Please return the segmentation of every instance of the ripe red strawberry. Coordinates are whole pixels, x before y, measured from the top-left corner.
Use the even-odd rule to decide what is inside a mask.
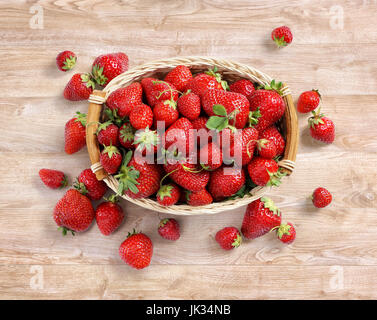
[[[63,95],[65,99],[72,101],[87,100],[95,87],[95,83],[92,78],[90,74],[82,73],[75,73],[72,77],[66,86],[63,92]]]
[[[321,98],[321,96],[318,90],[304,91],[299,97],[297,105],[297,111],[301,113],[307,113],[312,111],[316,109],[319,105]]]
[[[268,88],[275,88],[272,90],[268,89],[268,90],[263,89],[254,91],[255,92],[250,99],[250,110],[253,112],[259,112],[260,116],[257,123],[255,127],[259,132],[270,126],[279,120],[284,114],[286,105],[284,101],[277,91],[279,91],[281,87],[281,83],[276,84],[273,80],[270,87],[269,85]]]
[[[86,145],[86,115],[76,111],[77,116],[69,120],[65,125],[65,152],[68,154],[72,154],[78,151]]]
[[[95,214],[93,207],[90,200],[85,196],[76,190],[70,188],[65,194],[57,203],[54,209],[53,217],[57,225],[62,229],[63,235],[70,231],[74,234],[74,232],[81,232],[87,230],[91,224],[94,218]]]
[[[265,139],[261,139],[257,140],[257,148],[260,157],[268,159],[272,159],[276,157],[277,155],[276,147],[275,143],[271,140]]]
[[[39,175],[43,183],[48,187],[52,189],[55,189],[62,188],[66,187],[68,183],[67,178],[63,172],[61,171],[49,169],[42,169],[39,171]]]
[[[98,200],[102,198],[106,192],[107,191],[107,187],[104,181],[99,181],[94,174],[91,169],[84,169],[80,174],[77,179],[77,181],[74,185],[76,189],[78,189],[81,193],[86,195],[89,199],[94,200]]]
[[[77,56],[71,51],[62,51],[64,52],[60,52],[56,58],[56,63],[59,69],[60,70],[64,72],[65,72],[72,69],[75,65],[77,60]]]
[[[281,26],[276,28],[272,31],[271,36],[272,39],[276,44],[279,48],[282,47],[286,46],[292,42],[293,38],[292,32],[291,31],[289,27],[285,26]]]
[[[253,84],[250,80],[242,79],[243,80],[239,80],[230,85],[230,90],[231,92],[235,92],[241,94],[243,94],[248,99],[250,99],[253,93],[255,92],[255,88]]]
[[[197,146],[205,145],[213,140],[211,134],[209,134],[209,130],[206,125],[209,118],[206,116],[199,116],[198,118],[192,121],[192,125],[195,132],[195,136],[197,137]]]
[[[241,136],[233,135],[233,140],[231,137],[230,143],[230,147],[229,156],[235,161],[239,166],[241,165],[243,166],[247,164],[252,160],[256,143],[257,138],[258,140],[258,132],[254,127],[250,127],[241,130]],[[225,144],[223,148],[228,148]],[[221,136],[222,140],[223,140],[223,136]],[[223,146],[223,141],[221,143]],[[224,161],[227,163],[229,162]]]
[[[325,143],[330,144],[334,141],[335,137],[335,126],[332,120],[331,120],[320,113],[319,109],[317,113],[313,111],[312,112],[313,116],[308,119],[308,120],[310,131],[311,136],[315,139]]]
[[[136,130],[143,129],[147,128],[148,126],[150,128],[153,124],[153,114],[152,110],[149,106],[144,104],[140,104],[140,105],[134,107],[131,112],[129,116],[129,119],[131,124]]]
[[[200,191],[205,188],[209,180],[209,172],[199,168],[198,166],[189,162],[176,162],[174,163],[168,160],[168,162],[164,166],[165,172],[168,173],[170,178],[176,183],[185,189],[191,191]]]
[[[211,194],[205,189],[202,189],[202,190],[194,192],[185,190],[186,198],[186,202],[191,206],[199,206],[208,205],[212,203],[213,202],[213,198]]]
[[[311,197],[313,203],[315,207],[320,208],[326,207],[327,206],[331,203],[332,199],[332,195],[331,194],[327,189],[320,187],[316,189],[315,189]]]
[[[120,226],[123,221],[125,216],[122,207],[116,203],[117,199],[113,194],[109,199],[105,199],[106,201],[98,205],[95,212],[95,216],[98,228],[103,235],[107,236],[113,233]]]
[[[180,97],[178,98],[177,105],[179,113],[183,116],[187,118],[191,121],[196,119],[200,116],[201,108],[200,97],[194,93],[188,91]]]
[[[219,148],[217,144],[211,142],[206,145],[200,149],[199,154],[199,161],[202,167],[206,170],[212,171],[218,168],[222,165],[223,159],[222,153],[220,148]]]
[[[175,241],[179,239],[180,237],[180,228],[179,224],[175,219],[171,218],[169,219],[165,219],[161,220],[158,228],[158,232],[162,238]]]
[[[157,164],[149,164],[146,160],[136,156],[136,155],[133,156],[130,150],[126,155],[118,174],[114,176],[119,182],[118,194],[125,194],[134,199],[145,198],[151,196],[159,190],[161,177],[162,177],[162,170]]]
[[[125,53],[117,52],[118,53],[113,53],[101,55],[96,58],[93,63],[92,68],[92,73],[97,83],[102,86],[106,86],[112,79],[128,70],[128,57]]]
[[[100,162],[103,167],[108,174],[115,174],[118,170],[122,162],[122,156],[119,150],[116,146],[108,145],[110,146],[104,146],[104,148],[100,155]]]
[[[296,235],[296,231],[293,225],[289,222],[285,224],[282,224],[278,227],[276,231],[278,239],[284,243],[287,244],[291,244],[295,239]]]
[[[120,88],[111,93],[107,99],[106,104],[111,110],[115,110],[117,115],[121,118],[128,116],[134,107],[138,105],[142,104],[142,87],[140,83],[136,82],[124,88]]]
[[[254,157],[250,163],[249,163],[247,168],[251,179],[256,185],[263,186],[267,185],[268,186],[279,186],[281,182],[280,180],[283,175],[279,170],[279,167],[276,161],[272,159],[267,159],[259,157]]]
[[[276,155],[278,156],[283,154],[284,153],[285,145],[285,141],[283,137],[274,124],[264,130],[259,134],[259,139],[265,139],[273,141],[276,147]]]
[[[203,109],[209,117],[213,116],[211,122],[207,123],[207,127],[210,129],[216,129],[219,131],[228,126],[228,124],[237,128],[240,129],[244,128],[249,118],[249,108],[250,110],[249,102],[245,96],[241,94],[219,90],[208,90],[202,97],[202,103]]]
[[[187,84],[192,78],[192,74],[189,68],[183,65],[179,65],[169,72],[166,76],[164,80],[172,84],[176,87],[177,90],[182,92],[184,91]]]
[[[244,217],[241,230],[245,238],[250,239],[254,239],[263,235],[269,232],[273,228],[281,225],[281,214],[280,210],[276,207],[272,200],[266,197],[261,198],[250,203],[247,207]]]
[[[157,202],[162,205],[165,206],[170,206],[175,204],[179,201],[181,194],[181,190],[177,185],[173,183],[170,183],[165,185],[161,186],[157,193]]]
[[[116,146],[120,145],[119,144],[119,137],[118,139],[119,132],[119,128],[114,124],[110,121],[106,121],[108,122],[101,123],[98,127],[97,132],[98,143],[107,146],[111,145]]]
[[[204,73],[197,74],[194,78],[189,81],[186,86],[186,90],[190,90],[201,97],[205,93],[209,90],[217,89],[220,90],[227,90],[228,86],[226,82],[221,79],[221,74],[217,73],[217,69],[215,66],[213,69],[208,71]]]
[[[172,124],[178,119],[179,115],[177,108],[176,102],[171,100],[167,100],[165,101],[161,101],[157,102],[153,109],[154,123],[155,127],[157,127],[157,122],[160,121],[164,123],[165,128],[169,127]]]
[[[153,246],[152,242],[149,237],[142,233],[135,233],[135,230],[133,233],[129,233],[127,238],[120,246],[119,250],[119,254],[122,260],[126,263],[132,267],[136,269],[142,269],[149,266],[153,253]]]
[[[242,242],[242,238],[240,233],[238,229],[234,227],[225,227],[216,233],[215,239],[224,250],[230,250],[239,247]]]
[[[192,121],[193,129],[197,130],[204,129],[208,132],[209,130],[206,126],[207,122],[209,118],[206,116],[199,116],[198,118]]]
[[[233,195],[240,190],[245,183],[245,174],[244,169],[237,169],[233,167],[227,167],[223,166],[210,173],[209,191],[215,200],[221,200],[225,198]]]
[[[174,85],[164,81],[159,80],[155,78],[143,78],[141,83],[149,105],[153,108],[159,101],[167,101],[165,100],[177,101],[178,97],[178,92]]]
[[[167,150],[171,146],[177,148],[181,152],[183,156],[188,156],[194,148],[195,141],[195,137],[192,124],[187,118],[180,118],[169,127],[166,131],[163,138],[165,142],[165,147]]]
[[[126,122],[120,127],[119,132],[119,136],[118,136],[120,144],[127,149],[133,148],[136,146],[132,143],[134,142],[134,137],[135,131],[131,124],[128,122]]]

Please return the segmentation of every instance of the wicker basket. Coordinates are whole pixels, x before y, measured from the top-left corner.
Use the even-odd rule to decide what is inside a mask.
[[[249,79],[254,82],[262,85],[269,84],[272,78],[252,67],[227,60],[204,57],[177,57],[150,62],[129,70],[113,79],[102,91],[95,90],[89,99],[88,122],[86,138],[88,151],[92,165],[91,168],[99,180],[104,180],[107,185],[115,192],[117,192],[118,184],[117,180],[112,176],[107,175],[99,162],[100,152],[96,132],[98,125],[92,123],[97,123],[100,119],[103,104],[111,93],[119,88],[124,87],[143,78],[152,76],[161,78],[177,65],[186,65],[195,72],[205,71],[210,67],[216,66],[225,80],[234,81],[242,78]],[[215,203],[208,205],[196,207],[182,204],[175,205],[168,207],[162,206],[154,200],[148,198],[144,199],[132,199],[124,194],[123,198],[144,208],[165,213],[179,215],[189,215],[212,214],[234,209],[245,205],[263,196],[269,189],[269,187],[256,187],[242,198]],[[283,85],[283,97],[287,107],[284,116],[280,122],[280,128],[286,140],[286,146],[283,159],[279,162],[279,166],[289,175],[293,170],[296,157],[298,142],[298,131],[297,116],[288,86]]]

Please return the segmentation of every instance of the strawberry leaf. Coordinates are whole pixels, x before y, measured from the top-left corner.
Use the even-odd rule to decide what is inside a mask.
[[[206,124],[206,127],[211,130],[214,130],[221,131],[227,127],[229,123],[229,122],[228,118],[225,117],[213,116],[209,118]]]
[[[217,105],[213,105],[213,111],[216,115],[223,116],[227,116],[227,112],[224,106],[219,104],[215,104]]]

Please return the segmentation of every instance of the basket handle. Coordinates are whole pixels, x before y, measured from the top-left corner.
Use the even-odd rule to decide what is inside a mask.
[[[89,106],[87,115],[86,136],[86,141],[88,152],[92,166],[93,165],[100,162],[100,151],[98,141],[96,134],[98,127],[98,121],[99,123],[102,108],[102,104],[99,102],[93,102],[91,98]],[[105,170],[101,167],[96,171],[94,172],[98,180],[104,180],[108,175]],[[97,96],[103,99],[107,93],[99,90],[94,90],[91,96]]]
[[[286,130],[286,144],[285,148],[284,157],[281,163],[287,163],[287,165],[282,166],[283,171],[289,175],[292,173],[294,164],[296,157],[298,147],[299,139],[298,120],[295,105],[294,105],[292,96],[293,95],[289,94],[283,97],[286,104],[286,108],[285,112],[284,123],[283,124]]]

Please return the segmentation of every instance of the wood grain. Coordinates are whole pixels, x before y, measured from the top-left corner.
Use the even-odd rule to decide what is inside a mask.
[[[376,4],[372,1],[269,1],[161,1],[47,1],[37,1],[44,9],[44,29],[29,29],[31,2],[2,1],[0,5],[0,30],[1,34],[0,67],[4,78],[0,100],[0,164],[0,298],[16,299],[40,298],[55,299],[152,299],[207,299],[289,299],[376,299],[377,237],[377,189],[376,180],[377,146],[375,121],[377,110],[377,63],[375,59],[377,32],[372,22],[377,18]],[[182,238],[173,244],[158,237],[156,229],[160,214],[142,209],[126,202],[120,202],[127,214],[125,224],[111,237],[103,237],[94,224],[88,232],[74,237],[61,237],[51,216],[54,205],[64,192],[46,189],[39,179],[38,170],[43,167],[60,169],[66,172],[72,182],[81,170],[91,165],[85,149],[72,156],[64,154],[64,123],[78,111],[87,112],[87,102],[68,102],[62,98],[63,88],[74,72],[87,72],[97,54],[122,50],[129,55],[131,67],[150,60],[181,55],[204,55],[227,58],[251,65],[289,84],[296,102],[300,92],[314,88],[319,89],[323,95],[322,110],[336,123],[336,141],[331,145],[326,146],[310,138],[307,126],[307,115],[299,115],[300,142],[295,171],[278,189],[273,189],[270,195],[283,211],[283,220],[293,222],[297,228],[297,240],[290,246],[284,246],[270,235],[246,243],[231,252],[221,251],[214,240],[217,230],[228,225],[241,226],[243,208],[213,216],[181,217]],[[154,246],[154,254],[150,268],[137,272],[124,265],[118,257],[117,249],[129,230],[135,227],[151,236]],[[294,34],[293,44],[281,50],[275,48],[269,37],[272,28],[281,24],[290,25]],[[319,185],[329,188],[335,199],[330,207],[320,210],[314,209],[307,197]],[[62,73],[56,69],[55,60],[57,53],[68,48],[78,54],[78,63],[73,72]],[[331,27],[331,8],[340,5],[344,12],[344,28],[339,30]],[[44,288],[33,289],[30,283],[40,265],[43,271]],[[333,278],[341,273],[344,282],[334,289]]]

